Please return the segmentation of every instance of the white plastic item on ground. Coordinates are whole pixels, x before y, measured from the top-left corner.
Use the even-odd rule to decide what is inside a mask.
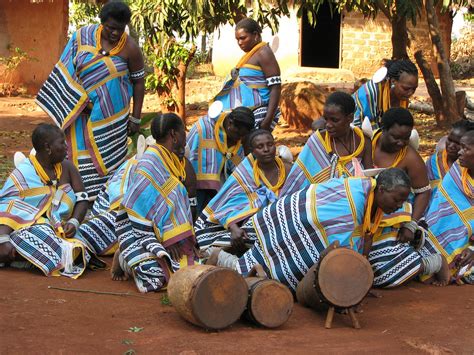
[[[218,101],[214,101],[209,107],[208,112],[208,116],[211,118],[215,118],[219,116],[223,110],[223,104],[221,101],[217,100]]]
[[[145,137],[143,135],[139,135],[138,139],[137,140],[137,148],[136,159],[141,159],[145,151],[147,146]]]
[[[365,116],[361,126],[361,128],[365,136],[372,138],[373,136],[373,129],[370,121],[368,117],[366,116]]]
[[[277,149],[277,154],[282,160],[291,164],[292,162],[293,164],[293,155],[291,151],[288,147],[284,145],[280,145]]]
[[[25,157],[24,153],[18,151],[16,152],[15,152],[13,160],[14,160],[14,166],[17,167],[26,159],[26,155]]]
[[[411,146],[416,150],[418,150],[420,141],[419,136],[419,135],[416,129],[412,129],[409,141],[409,145]]]

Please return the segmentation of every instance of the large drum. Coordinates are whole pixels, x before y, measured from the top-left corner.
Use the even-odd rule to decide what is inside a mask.
[[[243,277],[236,272],[230,269],[217,267],[208,265],[194,265],[179,270],[171,276],[168,286],[168,296],[172,304],[180,315],[188,321],[194,324],[207,329],[222,329],[230,325],[239,319],[245,309],[248,297],[248,292],[247,285]]]
[[[374,276],[370,263],[360,254],[350,249],[344,248],[333,248],[326,253],[322,253],[319,262],[311,268],[297,286],[296,294],[298,302],[305,306],[313,308],[317,310],[324,310],[331,306],[332,312],[335,308],[349,308],[359,304],[369,291],[372,285]],[[351,317],[353,317],[352,309],[350,311]]]
[[[275,328],[285,323],[288,319],[292,312],[294,302],[292,294],[288,288],[282,284],[274,280],[265,279],[257,277],[249,277],[245,279],[249,289],[249,296],[246,313],[246,317],[255,323],[262,326],[270,328]]]

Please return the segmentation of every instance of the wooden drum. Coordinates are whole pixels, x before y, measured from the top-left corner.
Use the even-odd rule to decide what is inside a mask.
[[[249,296],[246,313],[246,317],[253,322],[259,325],[270,328],[275,328],[285,323],[288,319],[292,312],[294,302],[292,293],[286,286],[274,280],[265,279],[257,277],[249,277],[245,279],[249,289]]]
[[[318,263],[310,268],[308,272],[298,285],[296,293],[298,302],[305,306],[317,309],[323,309],[329,306],[344,308],[348,308],[356,305],[361,302],[372,286],[374,276],[370,263],[360,254],[350,249],[344,248],[336,248],[323,255]]]
[[[180,315],[189,322],[207,329],[222,329],[232,324],[239,319],[245,309],[248,297],[248,292],[247,285],[243,277],[233,270],[209,265],[194,265],[179,270],[171,276],[168,286],[168,296],[172,304]]]

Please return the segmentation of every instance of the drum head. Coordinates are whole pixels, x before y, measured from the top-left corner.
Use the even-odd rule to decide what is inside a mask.
[[[339,248],[330,252],[326,257],[322,259],[319,269],[318,276],[319,287],[322,294],[331,304],[341,307],[349,307],[360,303],[371,287],[373,282],[373,272],[370,263],[360,254],[352,250],[345,248]]]
[[[250,306],[251,317],[260,325],[271,328],[278,327],[287,321],[293,309],[293,297],[289,289],[279,282],[272,280],[263,280],[254,285],[251,295]]]
[[[203,274],[196,283],[194,291],[191,299],[193,315],[206,329],[222,329],[230,325],[240,318],[246,306],[248,295],[248,290],[247,285],[242,276],[230,269],[222,268],[215,268],[210,271]]]

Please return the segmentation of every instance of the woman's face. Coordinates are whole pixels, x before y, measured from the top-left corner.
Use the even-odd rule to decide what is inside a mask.
[[[172,152],[176,154],[180,159],[184,158],[185,153],[186,137],[186,133],[184,127],[180,127],[180,128],[176,130],[172,130],[172,136],[175,141],[173,141],[173,143]]]
[[[103,28],[102,33],[109,42],[114,44],[118,42],[123,34],[125,30],[127,24],[119,22],[114,19],[110,17],[107,20],[102,23]]]
[[[451,161],[454,161],[458,159],[459,153],[460,147],[461,149],[460,143],[462,136],[465,132],[464,130],[456,128],[455,128],[450,131],[450,132],[447,138],[446,143],[446,148],[447,154]]]
[[[269,163],[275,160],[276,152],[276,148],[273,136],[269,134],[261,134],[255,137],[254,137],[251,143],[252,149],[252,153],[256,160],[263,163]]]
[[[400,100],[407,100],[413,95],[416,90],[418,86],[418,75],[409,74],[405,72],[402,72],[398,80],[392,79],[391,82],[394,86],[391,88],[391,92]]]
[[[390,214],[396,211],[401,208],[403,204],[408,198],[410,192],[409,188],[399,186],[390,191],[385,190],[382,188],[376,190],[374,197],[378,207],[381,208],[384,213]]]
[[[381,140],[383,146],[383,150],[389,153],[393,153],[398,152],[404,148],[409,144],[411,133],[413,127],[404,125],[400,125],[396,123],[387,130],[383,130]]]
[[[461,149],[460,147],[459,154],[459,162],[462,167],[468,168],[471,172],[474,171],[474,144],[470,138],[465,136],[465,137],[461,138],[460,143]]]
[[[241,28],[235,31],[235,37],[240,48],[245,52],[249,52],[258,42],[258,37],[259,37],[258,33],[251,33],[242,28]]]
[[[63,161],[67,156],[67,145],[64,134],[60,133],[55,134],[49,142],[45,144],[46,146],[46,151],[48,152],[50,161],[53,164],[59,163]]]
[[[323,115],[326,122],[325,126],[329,136],[333,138],[345,136],[350,130],[350,124],[354,118],[352,114],[347,115],[343,113],[340,107],[336,105],[331,104],[329,105],[325,105],[323,111]]]

